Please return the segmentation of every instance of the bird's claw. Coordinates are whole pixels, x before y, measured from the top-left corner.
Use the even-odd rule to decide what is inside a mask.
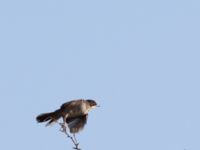
[[[73,149],[80,150],[81,150],[81,149],[77,147],[73,147]]]

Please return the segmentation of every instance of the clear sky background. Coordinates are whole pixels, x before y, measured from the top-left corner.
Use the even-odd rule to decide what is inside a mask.
[[[1,0],[0,5],[0,114],[1,119],[0,132],[0,150],[53,150],[57,149],[68,150],[72,149],[72,143],[59,130],[59,126],[46,127],[42,124],[36,123],[35,118],[38,114],[55,110],[63,103],[71,99],[84,98],[96,99],[101,107],[91,112],[85,130],[78,135],[78,139],[83,150],[120,150],[124,149],[139,150],[200,150],[200,144],[200,41],[200,0],[194,0],[139,0],[103,0],[99,1],[89,0]]]

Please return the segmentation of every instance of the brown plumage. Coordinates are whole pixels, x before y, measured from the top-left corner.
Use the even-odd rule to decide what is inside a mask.
[[[65,124],[66,122],[71,133],[76,133],[82,130],[87,122],[87,119],[89,111],[93,108],[97,106],[97,103],[93,100],[87,100],[79,99],[77,100],[73,100],[65,103],[61,105],[60,109],[57,110],[53,112],[48,113],[44,113],[37,116],[36,119],[39,123],[48,121],[46,125],[47,126],[53,123],[58,121],[61,118],[63,118],[63,121]]]

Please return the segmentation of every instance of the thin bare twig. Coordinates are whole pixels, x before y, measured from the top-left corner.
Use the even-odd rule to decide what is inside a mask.
[[[75,147],[72,147],[77,150],[81,150],[79,147],[79,143],[78,143],[76,138],[74,133],[72,138],[72,136],[70,136],[70,135],[67,131],[67,129],[66,124],[62,123],[59,123],[59,124],[61,127],[60,131],[64,133],[66,136],[67,134],[68,139],[69,137],[73,143]]]

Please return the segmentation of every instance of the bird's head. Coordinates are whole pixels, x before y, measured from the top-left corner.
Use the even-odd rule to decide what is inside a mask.
[[[89,103],[90,107],[95,108],[95,107],[99,107],[99,105],[97,105],[97,104],[94,100],[90,99],[85,100]]]

